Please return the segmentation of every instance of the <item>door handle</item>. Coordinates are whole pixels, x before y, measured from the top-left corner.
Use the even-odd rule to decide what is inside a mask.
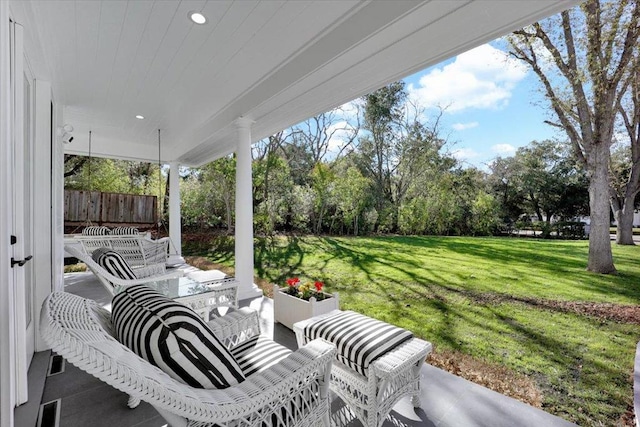
[[[15,268],[14,267],[16,264],[21,267],[25,265],[27,261],[28,262],[29,261],[34,257],[31,255],[26,257],[22,260],[15,260],[12,256],[11,261],[11,268]]]

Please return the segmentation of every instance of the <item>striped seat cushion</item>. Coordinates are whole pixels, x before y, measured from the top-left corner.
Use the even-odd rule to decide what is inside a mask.
[[[252,338],[231,349],[231,353],[239,365],[246,377],[263,370],[277,363],[292,352],[288,349],[265,336],[260,335]]]
[[[116,227],[111,230],[110,234],[113,235],[131,235],[138,236],[139,234],[139,230],[135,227]]]
[[[110,233],[110,229],[108,227],[104,226],[87,226],[89,227],[85,227],[82,231],[82,235],[87,236],[104,236],[109,234]]]
[[[371,363],[404,342],[413,338],[413,334],[408,331],[378,320],[350,311],[343,311],[336,315],[320,319],[307,325],[304,329],[304,336],[310,340],[318,338],[322,338],[335,344],[338,351],[336,358],[345,365],[366,376]]]
[[[114,297],[112,303],[112,320],[118,340],[144,359],[161,369],[173,378],[196,388],[217,389],[225,388],[243,381],[245,378],[240,367],[231,354],[214,335],[211,330],[193,310],[143,285],[135,285],[126,288]]]
[[[111,274],[122,279],[129,280],[135,280],[137,277],[125,259],[118,253],[108,248],[103,247],[95,250],[92,254],[92,257],[95,262]]]

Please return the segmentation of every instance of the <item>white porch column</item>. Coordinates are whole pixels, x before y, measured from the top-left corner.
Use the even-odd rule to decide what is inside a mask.
[[[181,255],[181,210],[180,187],[179,162],[170,162],[169,181],[169,235],[170,239],[169,252],[169,258],[167,262],[170,265],[180,264],[186,262]]]
[[[254,263],[252,194],[251,121],[241,117],[236,122],[238,136],[236,150],[236,189],[235,212],[235,278],[239,282],[238,299],[240,300],[262,296],[262,291],[253,283]]]

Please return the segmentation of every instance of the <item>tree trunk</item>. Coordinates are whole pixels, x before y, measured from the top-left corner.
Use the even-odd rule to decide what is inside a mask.
[[[633,236],[633,219],[634,215],[633,202],[629,203],[626,199],[623,207],[614,211],[614,215],[617,223],[616,239],[616,243],[620,245],[634,245]]]
[[[590,210],[591,228],[589,238],[589,253],[587,270],[596,273],[608,274],[616,272],[613,261],[610,237],[610,217],[608,168],[610,155],[608,145],[601,142],[593,145],[588,161],[588,171],[591,175],[589,188]]]
[[[324,209],[324,202],[322,202],[319,208],[318,218],[315,229],[316,235],[320,235],[321,233],[323,219]]]
[[[543,222],[544,221],[544,217],[540,208],[537,203],[534,202],[534,208],[537,218],[539,222]]]

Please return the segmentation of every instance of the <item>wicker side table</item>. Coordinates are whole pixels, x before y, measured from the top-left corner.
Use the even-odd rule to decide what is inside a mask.
[[[228,277],[223,279],[200,282],[187,277],[181,277],[172,279],[148,281],[145,285],[189,307],[201,316],[206,323],[210,320],[211,309],[219,307],[227,307],[238,308],[237,295],[238,284],[234,277]]]

